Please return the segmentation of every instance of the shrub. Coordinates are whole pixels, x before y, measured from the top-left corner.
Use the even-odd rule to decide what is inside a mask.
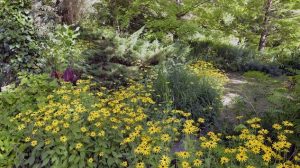
[[[179,109],[185,111],[192,112],[192,117],[196,120],[200,116],[204,116],[212,122],[215,121],[215,118],[218,114],[218,110],[220,103],[220,95],[217,89],[212,86],[214,83],[208,76],[204,76],[205,73],[201,74],[200,72],[197,74],[189,72],[189,69],[181,65],[175,65],[168,69],[164,70],[160,70],[157,78],[154,82],[154,86],[157,95],[156,100],[160,102],[167,102],[172,101],[175,109]],[[194,70],[200,70],[195,68]]]
[[[44,45],[43,56],[47,65],[47,67],[52,68],[47,71],[58,71],[62,72],[63,71],[68,67],[74,67],[78,69],[83,69],[82,66],[85,60],[81,53],[84,47],[78,43],[79,30],[79,26],[74,30],[69,26],[65,25],[61,26],[62,25],[58,25],[55,30],[54,33],[49,35],[49,38]]]
[[[37,73],[42,71],[43,65],[39,64],[40,57],[39,46],[40,38],[37,34],[31,18],[27,9],[29,9],[31,5],[31,1],[25,0],[12,1],[6,0],[2,0],[0,3],[1,8],[0,11],[0,77],[1,79],[0,86],[8,84],[12,82],[16,79],[18,72],[22,71],[29,72],[33,72]]]
[[[296,69],[300,69],[300,52],[299,48],[298,48],[294,50],[289,54],[281,54],[282,56],[282,58],[279,58],[278,61],[288,67]]]
[[[156,65],[168,58],[173,58],[174,60],[183,62],[187,54],[189,54],[190,48],[180,43],[175,43],[171,45],[164,45],[157,40],[152,41],[148,41],[142,38],[141,35],[144,29],[144,27],[136,32],[128,36],[117,34],[108,29],[100,29],[99,32],[92,32],[99,35],[97,36],[101,38],[94,42],[94,46],[84,52],[88,59],[86,71],[87,74],[95,77],[96,80],[106,83],[108,87],[113,87],[117,85],[121,85],[125,83],[127,77],[135,77],[139,73],[141,69],[146,69],[151,66]],[[86,34],[83,36],[87,36]]]
[[[237,71],[241,70],[244,64],[251,60],[255,59],[256,53],[255,51],[237,46],[233,46],[229,44],[225,44],[211,41],[192,41],[194,42],[190,42],[190,43],[192,50],[191,54],[190,59],[199,59],[199,58],[203,59],[207,61],[211,61],[213,62],[220,68],[231,71]]]

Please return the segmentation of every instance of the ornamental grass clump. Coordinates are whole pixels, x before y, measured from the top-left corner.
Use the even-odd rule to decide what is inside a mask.
[[[171,103],[172,108],[173,108],[189,112],[191,111],[192,117],[195,121],[201,116],[205,117],[209,123],[215,125],[216,123],[220,105],[221,105],[220,98],[223,86],[226,80],[226,76],[216,70],[212,69],[211,64],[207,63],[204,68],[202,65],[201,62],[200,62],[186,66],[180,65],[175,65],[163,67],[163,66],[159,69],[157,77],[154,81],[155,99],[158,102],[166,102]]]

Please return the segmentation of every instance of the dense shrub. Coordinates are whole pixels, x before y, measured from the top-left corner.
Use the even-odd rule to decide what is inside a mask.
[[[40,39],[37,35],[31,18],[27,9],[30,9],[31,2],[27,0],[23,0],[13,1],[5,0],[0,2],[1,9],[0,10],[0,80],[0,86],[11,82],[15,80],[19,71],[36,72],[40,72],[43,67],[42,65],[38,64],[40,57],[38,48]]]
[[[251,71],[259,71],[264,72],[273,76],[288,75],[294,75],[295,73],[289,70],[288,67],[297,67],[297,52],[290,56],[289,56],[284,60],[279,60],[275,62],[271,63],[269,53],[259,53],[253,50],[249,49],[222,43],[218,42],[208,41],[194,41],[190,43],[192,50],[189,59],[196,59],[200,58],[204,60],[210,61],[215,63],[218,67],[227,71],[240,71],[244,72]]]
[[[299,48],[294,50],[293,49],[292,53],[288,54],[281,54],[283,55],[278,61],[284,65],[288,67],[296,69],[300,69],[300,50]]]
[[[237,71],[241,70],[244,64],[251,60],[255,59],[256,52],[255,51],[244,48],[242,48],[238,46],[233,46],[229,44],[219,43],[220,42],[206,41],[192,41],[190,43],[192,50],[190,59],[199,59],[199,58],[203,59],[207,61],[211,61],[213,62],[220,68],[231,71]]]
[[[174,65],[169,68],[163,69],[163,67],[160,69],[157,78],[154,82],[154,87],[157,95],[156,99],[160,102],[167,102],[172,101],[174,108],[179,109],[185,111],[191,112],[192,116],[195,120],[201,116],[205,116],[209,121],[214,122],[218,114],[218,110],[220,103],[220,94],[218,93],[218,89],[213,86],[221,86],[211,79],[216,79],[216,77],[209,77],[205,74],[205,70],[202,71],[195,66],[196,64],[192,64],[193,70],[187,68],[182,65]],[[197,73],[190,73],[194,70]]]
[[[86,69],[87,74],[95,77],[95,80],[103,82],[110,87],[123,84],[127,77],[135,77],[141,70],[160,63],[168,58],[172,58],[175,60],[183,62],[187,54],[189,54],[190,48],[180,43],[176,43],[169,45],[165,45],[157,40],[152,41],[148,41],[142,38],[143,28],[132,34],[127,36],[115,33],[110,29],[105,28],[101,29],[95,29],[95,31],[90,34],[86,34],[86,28],[84,28],[84,32],[81,38],[86,38],[90,36],[96,36],[99,38],[92,41],[91,47],[84,52],[88,59]]]
[[[85,56],[81,55],[81,51],[86,47],[82,44],[78,42],[78,36],[80,35],[79,31],[79,27],[73,28],[69,26],[65,25],[58,25],[53,33],[49,33],[48,39],[47,40],[44,45],[43,52],[43,57],[47,66],[48,70],[48,72],[54,71],[58,71],[62,72],[63,71],[68,67],[72,67],[78,69],[83,69],[83,65],[85,61]]]

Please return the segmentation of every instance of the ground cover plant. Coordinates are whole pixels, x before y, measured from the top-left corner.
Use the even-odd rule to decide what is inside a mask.
[[[289,150],[293,146],[286,138],[292,133],[294,125],[290,122],[274,123],[272,130],[262,129],[260,118],[254,118],[240,122],[245,124],[233,135],[224,135],[201,129],[204,125],[206,119],[200,118],[196,121],[192,120],[190,113],[179,110],[161,108],[151,98],[152,87],[151,82],[144,84],[133,82],[126,88],[121,88],[116,91],[110,91],[103,87],[99,92],[90,93],[91,82],[87,81],[78,81],[78,86],[73,86],[69,83],[64,84],[47,97],[47,104],[35,110],[25,110],[9,118],[10,122],[16,124],[11,133],[18,138],[17,142],[15,166],[40,167],[46,166],[57,167],[93,167],[97,166],[122,167],[167,167],[171,166],[188,167],[210,166],[214,167],[231,166],[238,167],[243,165],[261,167],[291,165],[296,164],[299,159],[298,155],[289,160]],[[160,120],[151,120],[153,115],[159,115]],[[269,131],[275,131],[275,137],[270,136]],[[180,148],[173,147],[181,140]]]
[[[300,71],[299,66],[300,12],[300,0],[257,0],[235,1],[178,0],[34,0],[0,0],[0,168],[95,168],[126,168],[226,168],[300,168]]]

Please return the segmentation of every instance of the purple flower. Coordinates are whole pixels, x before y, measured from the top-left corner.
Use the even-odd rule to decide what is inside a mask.
[[[68,67],[64,72],[63,77],[64,81],[69,82],[71,82],[75,84],[78,79],[78,76],[77,76],[72,68]]]

